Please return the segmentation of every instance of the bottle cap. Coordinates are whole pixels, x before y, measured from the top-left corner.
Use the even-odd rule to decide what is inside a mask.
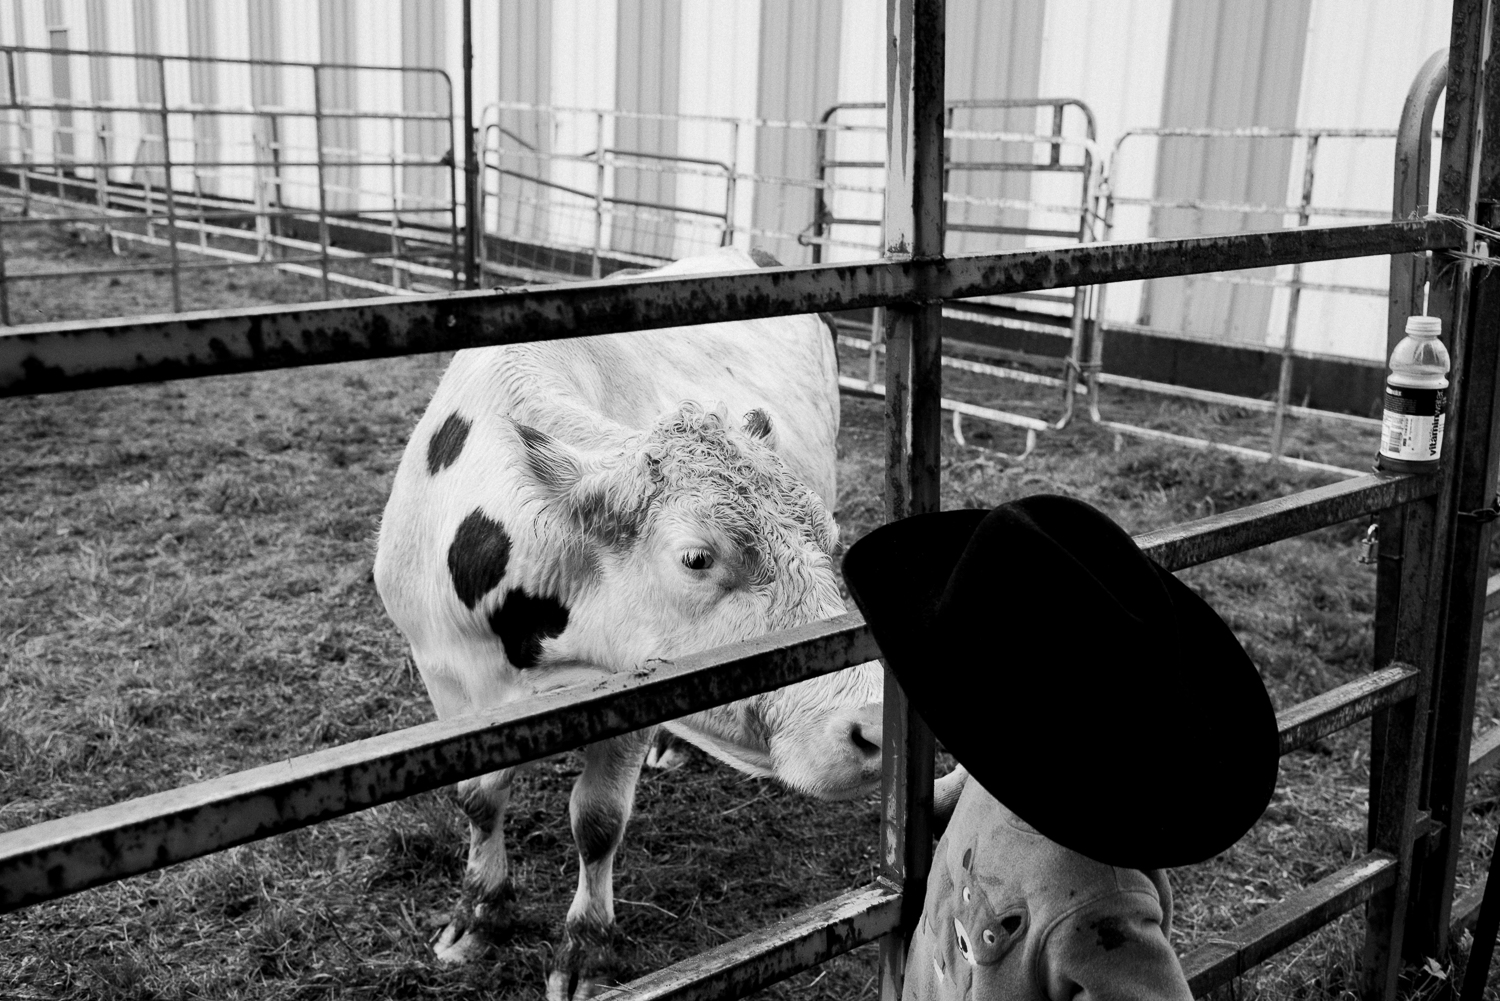
[[[1441,318],[1429,316],[1411,316],[1406,319],[1405,333],[1410,334],[1433,336],[1440,336],[1442,327]]]

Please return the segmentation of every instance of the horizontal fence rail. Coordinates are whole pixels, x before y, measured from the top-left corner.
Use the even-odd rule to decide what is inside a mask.
[[[743,272],[559,285],[516,291],[471,291],[431,297],[392,297],[306,306],[278,306],[99,321],[73,321],[15,328],[0,335],[0,397],[386,357],[485,345],[561,339],[680,325],[688,317],[725,321],[981,296],[1352,257],[1409,253],[1462,246],[1463,228],[1443,219],[1425,219],[1366,225],[1318,227],[1136,243],[1107,243],[937,259],[761,269]]]
[[[1243,925],[1186,955],[1181,962],[1192,993],[1196,998],[1235,979],[1285,947],[1362,904],[1382,890],[1394,885],[1397,873],[1396,859],[1378,850],[1356,860],[1331,875],[1267,908]]]
[[[879,882],[846,893],[757,931],[733,940],[596,997],[598,1001],[732,1001],[889,933],[899,925],[902,893]]]
[[[878,650],[860,615],[852,614],[655,665],[629,675],[604,676],[591,690],[566,689],[488,712],[424,724],[0,835],[0,913],[444,786],[493,769],[543,757],[877,658]],[[1144,551],[1173,571],[1353,518],[1430,493],[1430,477],[1372,476],[1265,502],[1135,539]],[[1407,669],[1394,667],[1324,694],[1282,715],[1283,753],[1305,745],[1407,695],[1415,682]]]
[[[628,675],[606,675],[589,690],[565,689],[481,713],[419,725],[79,814],[0,834],[0,913],[434,789],[499,768],[530,761],[877,658],[878,649],[859,615],[848,615],[640,669]]]
[[[1173,572],[1201,564],[1257,546],[1289,538],[1433,495],[1438,491],[1435,476],[1370,474],[1143,534],[1135,538],[1144,552]]]

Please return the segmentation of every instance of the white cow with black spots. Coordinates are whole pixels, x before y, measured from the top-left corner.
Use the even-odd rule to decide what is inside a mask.
[[[382,522],[374,576],[387,610],[407,638],[437,713],[445,718],[526,698],[530,694],[844,613],[835,563],[838,531],[831,515],[839,408],[835,349],[826,326],[812,315],[462,351],[455,357],[406,448]],[[678,720],[668,729],[743,771],[776,777],[794,788],[828,800],[858,796],[879,785],[881,674],[874,663]],[[547,991],[552,998],[587,997],[603,982],[613,958],[612,861],[625,831],[649,731],[591,744],[569,806],[582,871]],[[457,796],[472,824],[469,858],[461,899],[436,948],[441,959],[460,962],[503,934],[512,893],[502,826],[514,768],[460,783]],[[662,275],[750,269],[755,259],[727,249],[662,268]]]

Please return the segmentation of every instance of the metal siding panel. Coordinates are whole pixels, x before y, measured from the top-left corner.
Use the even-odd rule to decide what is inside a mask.
[[[107,14],[105,8],[105,0],[85,0],[85,15],[88,48],[99,50],[110,50]],[[109,101],[113,92],[110,79],[110,60],[92,57],[89,61],[90,96],[93,101]]]
[[[678,110],[681,0],[620,0],[617,24],[616,108],[621,111],[675,114]],[[669,214],[648,208],[641,210],[646,216],[634,215],[630,207],[616,205],[611,243],[614,248],[664,259],[671,257],[676,228]],[[614,147],[619,150],[674,155],[677,151],[677,122],[622,117],[616,120]],[[660,205],[675,205],[676,176],[660,171],[618,169],[614,181],[616,197]],[[664,220],[650,217],[665,215]]]
[[[1180,0],[1174,5],[1162,125],[1230,128],[1250,125],[1285,126],[1294,125],[1311,0]],[[1293,145],[1291,140],[1177,139],[1161,140],[1156,185],[1157,197],[1278,204],[1284,201]],[[1273,296],[1270,288],[1227,285],[1201,279],[1155,281],[1147,288],[1141,322],[1165,328],[1243,342],[1264,343]],[[1242,231],[1281,225],[1280,215],[1161,209],[1153,215],[1153,236],[1171,236]],[[1255,271],[1254,277],[1274,278],[1272,271]]]
[[[143,54],[160,52],[157,0],[132,0],[134,52]],[[161,133],[161,121],[158,116],[138,111],[136,117],[142,138],[137,148],[134,160],[138,164],[162,163],[164,154]],[[164,99],[157,73],[157,64],[150,60],[135,60],[136,100],[142,104],[159,104]],[[161,167],[137,166],[131,179],[136,183],[148,183],[160,188],[165,182],[165,174]]]
[[[1448,45],[1452,4],[1446,0],[1433,0],[1414,7],[1410,0],[1360,0],[1356,9],[1346,0],[1313,0],[1303,69],[1297,123],[1308,127],[1332,123],[1352,127],[1389,128],[1396,122],[1410,81],[1427,55]],[[1296,346],[1300,349],[1385,361],[1386,299],[1370,296],[1348,296],[1304,290],[1300,299]],[[1393,182],[1390,140],[1326,140],[1319,145],[1315,204],[1379,209],[1389,207]],[[1370,258],[1306,265],[1303,277],[1311,281],[1370,287],[1385,286],[1390,268],[1384,259]],[[1269,328],[1277,333],[1286,308],[1286,293],[1281,292]],[[1300,187],[1300,178],[1292,174],[1290,188]]]
[[[502,0],[499,10],[499,101],[542,105],[551,104],[551,5],[540,0]],[[550,234],[547,189],[523,180],[502,175],[488,180],[497,192],[500,231],[508,235],[545,242]],[[551,150],[551,119],[547,114],[509,111],[500,113],[499,123],[504,130],[498,137],[499,149],[544,154]],[[502,156],[500,164],[503,168],[543,179],[550,177],[545,160],[526,155]]]
[[[250,58],[272,60],[280,58],[280,5],[278,0],[247,0],[247,14]],[[251,100],[254,106],[275,106],[282,102],[282,83],[280,69],[272,67],[254,67],[251,72]]]
[[[949,99],[1016,99],[1037,97],[1041,68],[1042,35],[1046,7],[1045,0],[949,0],[947,34],[952,43],[946,48],[947,95]],[[948,178],[951,193],[980,198],[1030,199],[1032,175],[1025,172],[954,172]],[[976,131],[1036,132],[1037,113],[1030,109],[988,110],[959,109],[953,115],[954,128]],[[952,142],[950,156],[955,163],[971,160],[1033,162],[1033,148],[1028,144],[960,140]],[[947,207],[949,222],[993,225],[1026,226],[1029,212],[953,203]],[[947,251],[957,253],[1015,249],[1025,245],[1025,237],[953,232],[947,239]]]
[[[357,121],[352,119],[325,119],[322,124],[322,144],[325,163],[326,205],[330,210],[346,210],[358,207],[354,189],[358,185],[357,168],[339,165],[341,161],[355,160],[359,142]],[[354,63],[359,61],[356,46],[357,4],[352,0],[319,0],[319,59],[325,63]],[[320,96],[323,110],[350,111],[357,107],[355,72],[349,70],[319,69]]]
[[[188,51],[190,55],[212,57],[216,54],[214,41],[215,9],[214,0],[186,0]],[[194,161],[200,164],[220,159],[219,118],[212,115],[193,115]],[[214,105],[218,103],[218,67],[212,63],[188,63],[189,98],[194,104]],[[200,173],[202,190],[214,194],[220,193],[217,170]]]
[[[401,0],[402,66],[440,68],[444,66],[443,44],[446,36],[447,3],[433,3],[428,0]],[[447,166],[407,164],[402,171],[403,196],[412,200],[414,209],[437,210],[451,201],[451,171]],[[405,74],[402,84],[404,110],[411,112],[445,112],[451,117],[451,97],[436,74]],[[404,123],[404,148],[407,156],[419,156],[430,161],[451,152],[450,130],[440,121],[409,121]],[[434,225],[447,225],[447,210],[442,208],[442,218],[435,214],[418,217]]]
[[[682,6],[678,111],[683,115],[709,115],[743,119],[755,117],[757,45],[759,34],[759,0],[723,0],[713,6],[689,3]],[[727,123],[689,120],[679,123],[678,147],[681,154],[710,159],[736,168],[740,173],[751,173],[755,134],[754,127],[736,128]],[[681,176],[677,183],[677,204],[716,213],[726,206],[727,182],[719,176]],[[753,205],[753,181],[741,178],[734,191],[733,219],[737,245],[748,247]],[[674,256],[687,256],[719,243],[723,235],[708,226],[679,227]]]
[[[764,119],[815,121],[837,101],[842,4],[832,3],[795,3],[791,0],[762,0],[758,115]],[[805,230],[812,222],[813,200],[811,188],[758,184],[755,197],[754,227],[790,236],[756,236],[751,239],[787,264],[809,262],[810,251],[796,242],[795,235]],[[811,131],[759,128],[756,147],[757,173],[807,180],[816,178],[816,141]]]

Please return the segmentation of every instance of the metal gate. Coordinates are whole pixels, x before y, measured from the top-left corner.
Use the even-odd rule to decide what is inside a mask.
[[[189,314],[179,317],[42,325],[0,335],[0,395],[12,396],[680,325],[683,321],[743,319],[829,310],[882,307],[888,347],[888,515],[893,518],[937,509],[941,312],[943,300],[1360,256],[1393,255],[1392,319],[1412,313],[1425,276],[1431,312],[1443,317],[1457,358],[1450,458],[1435,476],[1369,475],[1137,537],[1143,549],[1174,571],[1354,518],[1380,519],[1375,661],[1370,674],[1278,714],[1283,754],[1368,717],[1374,725],[1367,852],[1183,958],[1191,986],[1200,996],[1361,903],[1366,906],[1365,995],[1393,999],[1402,957],[1446,954],[1477,658],[1500,448],[1496,425],[1500,352],[1500,274],[1468,264],[1478,250],[1472,220],[1493,227],[1500,208],[1500,129],[1484,94],[1500,84],[1500,72],[1483,73],[1495,28],[1491,0],[1455,0],[1438,213],[1383,223],[950,257],[942,255],[943,0],[889,0],[888,169],[884,261],[713,275]],[[558,693],[468,717],[431,723],[0,835],[0,910],[7,911],[383,803],[868,660],[879,653],[859,616],[850,615],[696,655],[577,694]],[[931,857],[932,737],[887,675],[879,881],[622,988],[614,997],[737,997],[863,943],[879,938],[881,997],[899,998],[907,938],[919,913]],[[1417,168],[1397,180],[1426,190]],[[1451,253],[1424,275],[1428,252]]]
[[[209,269],[265,266],[321,280],[324,299],[339,285],[392,294],[434,277],[424,292],[458,288],[459,252],[451,82],[441,69],[38,48],[2,45],[4,98],[0,105],[0,230],[86,226],[103,232],[116,250],[122,242],[165,249],[171,282],[171,310],[182,310],[182,275]],[[137,101],[112,100],[105,94],[39,96],[24,92],[27,64],[45,61],[62,78],[103,76],[114,63],[125,63],[137,80]],[[0,323],[10,324],[8,291],[15,282],[124,274],[158,269],[159,264],[94,268],[7,268],[4,240],[0,238]],[[250,77],[250,104],[196,100],[188,83],[194,77]],[[433,110],[394,110],[369,104],[404,84],[427,94]]]

